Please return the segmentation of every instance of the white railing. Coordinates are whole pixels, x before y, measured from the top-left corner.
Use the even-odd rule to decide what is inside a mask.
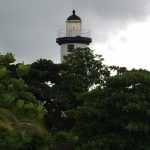
[[[57,35],[58,38],[64,37],[68,37],[67,34],[66,30],[64,29],[60,29],[62,30],[58,30]],[[80,36],[83,37],[89,37],[90,39],[91,35],[91,34],[90,30],[85,30],[85,29],[81,32]],[[74,30],[70,31],[69,30],[70,35],[74,35],[75,30],[74,32]],[[78,32],[78,31],[77,30],[77,32]]]

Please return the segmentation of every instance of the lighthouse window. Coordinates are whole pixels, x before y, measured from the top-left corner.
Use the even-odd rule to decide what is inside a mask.
[[[72,52],[74,48],[74,45],[73,44],[69,44],[68,47],[68,52]]]

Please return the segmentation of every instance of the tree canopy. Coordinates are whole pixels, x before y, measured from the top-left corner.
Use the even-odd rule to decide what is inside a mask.
[[[20,63],[16,69],[16,76],[14,76],[14,72],[11,72],[13,71],[8,69],[11,68],[12,63],[14,63],[15,59],[11,53],[7,53],[6,55],[0,55],[0,149],[3,150],[14,150],[18,149],[22,150],[26,149],[37,149],[44,150],[47,146],[49,140],[48,140],[50,136],[48,135],[47,134],[42,122],[43,117],[47,111],[46,110],[36,98],[33,94],[27,91],[27,86],[28,86],[21,77],[28,74],[27,73],[30,67],[27,65],[21,64]],[[38,142],[42,139],[42,143]]]
[[[84,94],[79,98],[85,102],[83,106],[79,107],[73,112],[76,122],[73,128],[73,132],[75,132],[79,137],[81,146],[80,149],[93,150],[97,149],[110,150],[115,149],[129,150],[133,149],[142,150],[150,148],[150,112],[149,114],[150,106],[150,72],[145,70],[132,70],[125,73],[111,77],[107,79],[105,87],[96,89],[90,92]]]
[[[10,53],[4,55],[0,55],[0,149],[3,150],[50,150],[114,150],[129,150],[133,149],[142,150],[150,150],[150,72],[146,70],[135,70],[137,69],[128,70],[124,67],[108,66],[103,63],[103,59],[101,55],[95,55],[91,49],[87,48],[78,48],[64,58],[64,62],[61,64],[56,64],[51,61],[52,60],[40,59],[28,65],[21,63],[16,64],[14,56]],[[116,72],[115,76],[110,74],[112,70]]]

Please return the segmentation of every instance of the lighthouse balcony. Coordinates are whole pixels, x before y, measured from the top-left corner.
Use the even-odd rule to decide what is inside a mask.
[[[91,37],[90,39],[91,35],[91,32],[87,30],[83,30],[83,32],[79,31],[75,30],[77,31],[71,30],[73,31],[69,30],[70,31],[63,30],[59,30],[58,33],[56,41],[59,45],[69,43],[81,43],[89,45],[92,41]]]
[[[81,33],[81,30],[69,30],[61,29],[63,30],[59,30],[57,33],[57,36],[58,38],[63,37],[72,37],[76,36],[87,37],[91,37],[91,33],[90,30],[86,30],[84,29]]]

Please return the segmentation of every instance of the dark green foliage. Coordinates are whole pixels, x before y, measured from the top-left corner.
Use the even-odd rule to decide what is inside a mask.
[[[15,60],[14,57],[12,53],[8,53],[5,55],[1,55],[0,53],[0,66],[7,66],[12,63],[16,61]]]
[[[51,145],[50,149],[55,150],[74,150],[77,146],[78,137],[70,133],[60,132],[56,134],[55,134],[53,138],[53,142],[54,142],[52,146]]]
[[[76,48],[78,49],[74,49],[74,51],[66,56],[65,55],[63,64],[67,66],[67,71],[65,71],[65,75],[68,75],[68,77],[74,78],[79,81],[80,81],[80,84],[86,89],[90,88],[93,84],[101,84],[104,82],[104,78],[109,76],[110,72],[109,72],[107,67],[103,64],[103,60],[104,60],[101,55],[94,55],[92,50],[89,48]]]
[[[42,124],[42,120],[44,115],[47,111],[46,110],[36,98],[32,93],[27,91],[28,87],[27,85],[21,77],[27,75],[29,69],[29,65],[20,64],[12,67],[14,69],[11,69],[11,63],[13,63],[15,59],[14,60],[13,55],[8,53],[8,54],[4,55],[0,55],[0,150],[29,150],[33,148],[33,149],[38,150],[47,150],[49,145],[52,142],[49,138],[50,134],[48,135]]]
[[[111,77],[107,79],[106,86],[102,88],[97,88],[97,89],[82,96],[80,98],[85,101],[84,105],[82,107],[78,107],[74,113],[74,115],[76,122],[73,131],[79,136],[79,140],[81,145],[81,149],[91,149],[93,150],[98,149],[111,150],[115,148],[117,150],[129,150],[134,149],[141,150],[145,150],[150,148],[150,117],[149,113],[150,107],[150,72],[143,70],[132,70],[117,76]]]
[[[52,88],[52,90],[54,94],[54,100],[55,104],[65,115],[61,114],[61,118],[57,116],[60,126],[55,127],[65,131],[71,129],[74,123],[74,119],[73,118],[69,118],[66,116],[66,111],[70,110],[82,105],[84,101],[79,101],[77,98],[80,94],[88,91],[90,87],[94,85],[98,85],[102,86],[105,82],[105,78],[109,76],[110,73],[107,67],[101,62],[103,62],[103,58],[101,56],[93,54],[93,51],[88,48],[77,48],[71,53],[67,56],[64,57],[64,61],[59,67],[59,82],[55,84]],[[49,119],[47,120],[50,120],[50,116]]]
[[[120,67],[112,66],[108,67],[103,64],[103,57],[96,55],[88,48],[77,48],[67,56],[62,64],[53,64],[50,60],[41,59],[31,65],[19,64],[12,64],[15,60],[12,54],[0,55],[0,150],[56,150],[140,150],[150,150],[150,72],[145,70],[134,70],[129,71],[124,67]],[[110,77],[110,71],[108,70],[115,71],[116,75]],[[49,132],[49,134],[43,125],[43,118]]]
[[[126,67],[122,67],[114,66],[109,66],[109,69],[113,71],[116,71],[116,74],[119,75],[123,73],[126,73],[128,71]]]
[[[25,131],[18,130],[12,131],[6,129],[0,128],[0,149],[3,150],[34,150],[48,150],[48,148],[52,143],[52,135],[38,133],[34,134],[31,134]]]
[[[110,73],[107,67],[103,63],[103,59],[101,55],[94,55],[92,50],[88,48],[77,48],[71,53],[64,57],[64,62],[62,63],[63,69],[62,71],[61,69],[61,79],[60,83],[56,86],[56,90],[58,90],[57,96],[58,95],[59,95],[58,100],[62,110],[66,110],[75,108],[78,106],[82,105],[82,102],[77,100],[77,96],[82,93],[88,91],[93,85],[97,85],[101,86],[105,83],[105,78],[109,76]]]
[[[45,108],[46,108],[48,113],[46,114],[44,118],[45,120],[45,124],[48,130],[54,132],[54,131],[58,131],[58,127],[60,129],[62,125],[61,122],[59,126],[58,121],[61,120],[61,109],[60,109],[55,101],[56,97],[56,92],[54,89],[54,85],[58,84],[60,81],[60,74],[59,76],[60,70],[60,65],[55,64],[54,65],[52,61],[43,59],[41,59],[31,64],[30,67],[28,75],[23,77],[26,82],[27,82],[28,86],[28,91],[33,93],[36,97],[38,99],[42,102]]]
[[[28,80],[27,81],[33,82],[37,82],[37,81],[41,83],[49,82],[50,81],[51,83],[55,83],[59,82],[59,65],[53,63],[52,61],[44,59],[40,59],[35,62],[31,64],[28,76],[27,77]]]
[[[39,60],[30,65],[29,73],[27,77],[26,75],[24,78],[28,84],[28,90],[35,94],[36,98],[41,100],[48,112],[48,113],[45,117],[45,121],[46,125],[49,130],[54,132],[62,130],[70,129],[74,121],[63,116],[63,112],[69,109],[77,108],[75,107],[82,105],[82,102],[77,100],[77,96],[82,93],[88,91],[90,87],[94,84],[98,84],[103,85],[105,77],[109,76],[109,72],[106,66],[102,63],[103,59],[101,56],[95,55],[93,53],[89,48],[82,49],[78,48],[68,55],[65,59],[64,63],[57,65],[48,60],[42,59]]]

